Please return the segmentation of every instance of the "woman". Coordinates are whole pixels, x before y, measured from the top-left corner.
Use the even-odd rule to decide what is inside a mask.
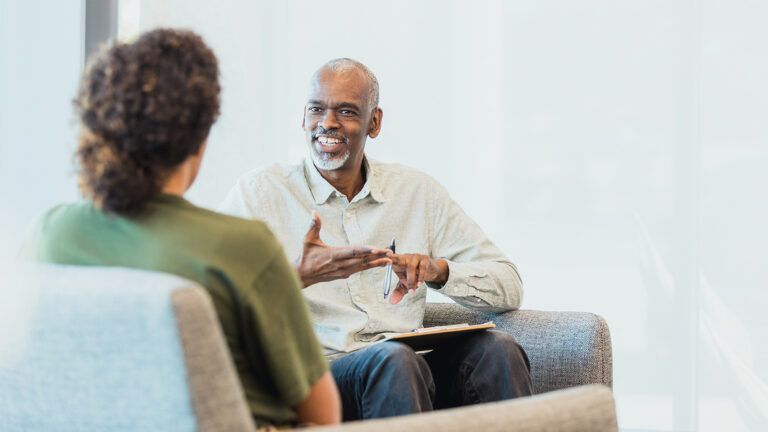
[[[96,56],[85,72],[75,104],[82,126],[77,153],[79,182],[86,202],[56,207],[44,215],[26,249],[37,260],[63,264],[129,267],[171,273],[199,282],[208,290],[215,306],[252,413],[258,425],[327,424],[341,420],[338,393],[313,331],[297,278],[274,237],[263,223],[226,216],[194,206],[181,197],[194,181],[204,154],[208,134],[219,113],[218,65],[215,56],[199,36],[190,32],[162,29],[146,33],[133,43],[116,43]]]

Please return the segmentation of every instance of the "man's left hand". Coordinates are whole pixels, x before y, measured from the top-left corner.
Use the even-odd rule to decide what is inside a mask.
[[[390,257],[392,261],[392,267],[399,279],[397,286],[390,296],[390,301],[393,305],[399,303],[405,295],[409,292],[415,291],[422,283],[427,282],[443,285],[448,280],[449,270],[447,261],[443,259],[433,259],[428,256],[420,254],[395,254]]]

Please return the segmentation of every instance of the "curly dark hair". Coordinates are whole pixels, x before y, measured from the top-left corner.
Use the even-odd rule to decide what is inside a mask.
[[[147,200],[158,194],[174,168],[199,151],[219,113],[220,101],[219,69],[216,57],[200,36],[192,32],[168,29],[159,29],[145,33],[132,43],[113,42],[92,58],[83,76],[74,105],[81,122],[81,131],[77,153],[80,190],[100,209],[108,213],[128,215],[138,212]]]

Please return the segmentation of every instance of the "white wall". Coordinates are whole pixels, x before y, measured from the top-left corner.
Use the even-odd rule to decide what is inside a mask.
[[[222,117],[214,129],[204,170],[189,197],[202,205],[215,206],[241,172],[262,164],[297,161],[305,149],[299,124],[307,81],[313,70],[331,57],[350,56],[369,64],[381,80],[384,132],[367,147],[372,157],[416,166],[435,176],[521,268],[526,285],[526,308],[593,311],[607,317],[614,344],[615,389],[621,425],[625,430],[768,430],[768,349],[765,344],[768,270],[764,245],[768,242],[766,186],[768,182],[768,61],[766,54],[768,3],[745,0],[651,0],[640,2],[543,0],[537,1],[279,1],[121,0],[121,30],[146,29],[159,25],[187,26],[201,33],[220,56],[224,87]],[[76,197],[70,160],[76,138],[70,106],[80,67],[80,9],[66,3],[0,0],[0,233],[2,257],[17,249],[30,218],[50,205]]]
[[[745,430],[768,430],[768,348],[765,343],[768,327],[765,310],[768,305],[768,255],[766,247],[768,243],[768,195],[768,57],[765,46],[768,41],[768,3],[740,0],[731,2],[706,1],[701,7],[701,34],[700,73],[701,79],[699,135],[700,169],[699,249],[700,253],[699,317],[698,384],[700,425],[718,424],[719,417],[739,419]],[[737,430],[723,425],[719,430]]]
[[[166,25],[190,27],[203,34],[219,55],[224,76],[223,115],[212,136],[209,159],[190,197],[203,205],[216,205],[241,172],[273,161],[293,162],[305,153],[299,123],[308,76],[324,61],[341,55],[356,58],[369,65],[380,78],[384,116],[383,133],[367,147],[371,156],[418,167],[434,175],[520,266],[526,283],[526,308],[593,311],[608,318],[614,342],[615,388],[622,428],[642,430],[756,430],[768,427],[768,350],[761,342],[768,326],[765,314],[768,265],[764,265],[768,214],[765,193],[768,157],[766,55],[768,8],[761,2],[700,0],[621,2],[603,0],[485,1],[359,1],[221,2],[140,1],[140,29]]]
[[[77,196],[72,155],[75,149],[76,131],[71,101],[75,94],[82,63],[82,10],[80,2],[52,2],[37,0],[24,1],[0,0],[0,265],[16,255],[27,228],[40,213],[54,204],[74,200]]]

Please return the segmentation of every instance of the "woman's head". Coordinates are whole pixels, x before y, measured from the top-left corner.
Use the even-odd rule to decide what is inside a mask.
[[[218,67],[215,55],[199,36],[189,31],[159,29],[144,34],[131,44],[117,42],[106,48],[92,59],[82,79],[75,105],[82,127],[77,154],[79,182],[82,191],[103,211],[120,214],[131,214],[140,210],[146,201],[161,191],[170,174],[181,164],[200,151],[219,112],[219,96]]]

